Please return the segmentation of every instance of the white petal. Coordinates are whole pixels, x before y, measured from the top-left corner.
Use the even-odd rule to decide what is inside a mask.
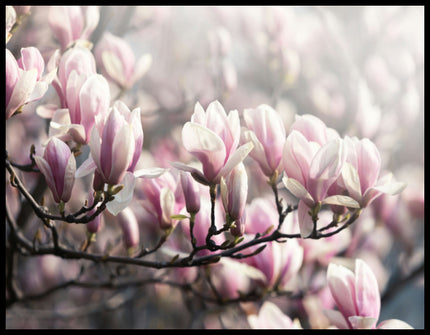
[[[357,171],[354,167],[353,165],[348,162],[345,162],[341,172],[343,181],[345,186],[348,191],[350,196],[355,199],[359,200],[362,198],[360,182],[359,175]]]
[[[216,179],[220,179],[221,177],[226,175],[232,170],[240,163],[244,160],[249,153],[254,147],[253,142],[249,142],[239,147],[228,159],[226,163],[223,167],[218,174]]]
[[[347,207],[352,208],[360,208],[360,204],[355,200],[348,196],[338,195],[333,195],[335,196],[330,196],[326,198],[322,201],[322,204],[338,205]]]
[[[125,187],[114,196],[114,200],[107,203],[106,207],[110,213],[111,213],[115,216],[129,205],[133,197],[134,190],[135,184],[135,178],[131,172],[127,172],[124,177],[120,183]]]
[[[383,185],[373,187],[373,189],[378,191],[384,193],[391,195],[395,195],[400,193],[401,192],[406,188],[407,184],[400,182],[391,182],[391,183]]]
[[[94,161],[91,156],[90,154],[89,156],[79,167],[76,171],[75,174],[75,178],[81,178],[91,173],[96,169],[96,165]]]
[[[285,186],[293,195],[302,200],[310,207],[311,207],[315,205],[315,201],[314,200],[310,194],[302,184],[298,181],[292,178],[289,178],[285,176],[282,179],[282,180]]]
[[[102,54],[102,61],[105,68],[108,74],[113,80],[122,85],[124,85],[124,74],[123,66],[120,59],[112,52],[108,51],[104,51]]]
[[[134,171],[134,174],[135,178],[145,177],[143,178],[156,178],[168,171],[168,169],[156,167],[152,168],[149,168],[141,169]]]
[[[370,317],[354,316],[350,316],[348,319],[354,329],[372,329],[375,324],[376,324],[377,320],[377,319]]]
[[[171,216],[175,214],[174,212],[175,198],[175,197],[173,193],[169,188],[165,187],[161,189],[160,196],[160,205],[162,213],[162,216],[163,222],[168,223],[172,221]]]

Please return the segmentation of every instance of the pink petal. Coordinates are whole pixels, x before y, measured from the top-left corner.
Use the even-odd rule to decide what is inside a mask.
[[[9,118],[16,110],[27,102],[32,93],[37,81],[37,69],[31,69],[33,70],[21,72],[20,76],[15,86],[11,96],[8,104],[6,107],[6,118]]]
[[[348,323],[345,319],[341,312],[340,312],[336,310],[330,310],[324,309],[323,311],[324,315],[328,318],[331,324],[335,326],[339,329],[350,329],[350,327]]]
[[[358,311],[357,315],[362,316],[371,317],[375,319],[375,325],[379,317],[380,309],[380,295],[379,290],[378,283],[375,276],[369,266],[365,262],[357,258],[355,268],[355,290],[356,300]]]
[[[355,285],[355,276],[353,272],[345,267],[334,263],[330,263],[327,270],[327,280],[330,291],[334,299],[339,310],[345,318],[352,316],[358,315],[358,313],[355,302],[355,294],[356,290]]]
[[[134,141],[132,128],[130,124],[125,124],[118,132],[115,137],[111,148],[112,152],[112,157],[110,173],[108,179],[109,183],[116,184],[121,180],[127,169],[133,157],[134,149]]]
[[[339,176],[345,160],[345,153],[343,147],[343,143],[341,139],[333,140],[321,147],[312,160],[309,171],[308,183],[307,188],[309,192],[313,197],[315,201],[319,201],[324,198],[329,188],[336,180]]]
[[[360,177],[361,191],[363,193],[370,187],[374,186],[378,178],[381,166],[381,158],[378,150],[375,144],[366,138],[359,141],[356,146],[357,154],[357,167],[358,173]]]
[[[67,163],[64,174],[64,183],[63,190],[61,198],[65,202],[69,201],[71,196],[73,185],[74,185],[76,168],[76,162],[75,158],[73,154],[71,154]]]
[[[34,155],[35,162],[37,166],[41,172],[44,176],[47,183],[56,202],[59,203],[61,199],[60,198],[57,191],[53,175],[50,167],[48,163],[45,159],[40,156],[36,155]]]

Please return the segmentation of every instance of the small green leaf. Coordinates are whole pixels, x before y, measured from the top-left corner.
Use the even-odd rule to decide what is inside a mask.
[[[185,219],[189,219],[190,217],[186,215],[178,214],[170,216],[171,219],[181,220]]]

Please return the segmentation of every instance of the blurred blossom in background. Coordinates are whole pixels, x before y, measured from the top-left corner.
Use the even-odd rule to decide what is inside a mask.
[[[138,167],[167,167],[170,161],[191,162],[191,157],[181,144],[181,127],[191,118],[197,100],[205,109],[211,101],[218,100],[227,112],[237,109],[243,126],[243,111],[264,104],[269,105],[278,112],[288,134],[296,115],[310,114],[316,116],[342,136],[369,138],[381,153],[381,171],[392,171],[395,179],[409,184],[399,196],[377,198],[352,228],[342,245],[342,257],[361,258],[370,264],[378,281],[382,299],[380,320],[395,318],[403,320],[415,328],[424,328],[424,275],[402,287],[393,296],[384,298],[385,290],[391,282],[407,273],[424,259],[424,6],[279,7],[165,6],[100,6],[98,21],[88,15],[94,10],[83,10],[80,18],[83,31],[78,33],[91,43],[97,69],[108,81],[112,100],[119,98],[131,109],[140,108],[145,141]],[[182,305],[191,303],[186,294],[162,284],[125,288],[116,295],[109,291],[74,287],[66,291],[58,291],[42,300],[14,306],[6,311],[7,328],[161,328],[217,327],[251,328],[241,308],[251,315],[258,315],[258,307],[201,305],[187,310]],[[7,149],[11,158],[24,164],[29,155],[19,147],[35,144],[37,154],[42,152],[42,145],[47,139],[47,126],[36,112],[38,106],[60,105],[54,88],[50,87],[42,99],[23,105],[21,116],[8,119],[6,134]],[[17,60],[23,47],[38,47],[46,65],[56,49],[65,48],[74,41],[60,41],[48,23],[49,6],[32,6],[8,42],[7,48]],[[26,291],[36,293],[77,275],[79,263],[47,255],[25,260],[17,271],[22,274],[34,274],[32,280],[22,284]],[[329,258],[340,256],[331,246],[318,256],[311,256],[310,241],[298,241],[305,254],[300,277],[316,286],[322,274],[306,277],[314,266],[327,266]],[[284,296],[272,300],[293,320],[303,311],[324,323],[324,316],[318,314],[316,304],[289,302]],[[141,240],[157,239],[154,226],[142,225],[148,215],[142,207],[135,206],[134,213],[138,219]],[[248,204],[265,190],[265,176],[258,171],[248,189]],[[94,247],[103,251],[108,244],[114,250],[119,241],[101,235]],[[195,269],[162,270],[158,275],[175,278],[174,271],[193,278]],[[133,275],[148,278],[156,273],[154,269],[132,268]],[[117,233],[122,228],[111,224],[112,218],[106,214],[103,229]],[[106,299],[105,310],[91,309],[101,299]],[[94,264],[93,273],[111,271],[100,264]],[[259,168],[254,162],[246,160],[248,173]],[[311,297],[330,306],[330,299],[323,300],[321,292]],[[230,263],[220,263],[219,275],[229,270]],[[73,235],[82,227],[71,226],[66,233]],[[72,196],[82,188],[81,181],[77,181]],[[89,270],[81,279],[91,279]],[[86,313],[78,312],[84,304]],[[30,177],[25,180],[28,185],[32,183]],[[11,200],[10,207],[19,206]],[[215,279],[221,284],[225,278]],[[310,324],[302,322],[303,329]]]

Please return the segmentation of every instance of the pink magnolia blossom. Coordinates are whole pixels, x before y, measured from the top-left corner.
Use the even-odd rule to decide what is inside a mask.
[[[53,79],[54,74],[53,70],[42,77],[45,67],[45,63],[38,49],[34,47],[21,48],[21,58],[16,60],[10,51],[6,48],[6,119],[10,118],[11,116],[25,104],[38,100],[43,97],[47,90],[49,85]]]
[[[295,122],[291,125],[290,129],[290,133],[295,130],[303,134],[305,138],[309,141],[315,142],[321,145],[325,144],[330,140],[335,138],[339,138],[339,136],[335,130],[326,126],[322,120],[317,117],[313,115],[307,114],[302,115],[296,115]]]
[[[278,223],[279,217],[277,210],[274,204],[273,199],[269,199],[266,197],[258,197],[253,199],[246,207],[246,225],[245,232],[248,234],[261,234],[266,233],[270,230],[275,229]]]
[[[139,244],[140,237],[139,232],[139,227],[137,219],[130,207],[127,207],[118,214],[118,218],[121,228],[123,236],[124,246],[129,250]]]
[[[265,301],[262,305],[258,313],[258,315],[252,314],[247,317],[247,320],[252,329],[302,329],[299,320],[292,321],[290,317],[283,313],[279,307],[273,303],[269,301]]]
[[[358,140],[356,137],[352,138],[346,136],[344,140],[347,148],[347,156],[345,165],[342,170],[342,178],[340,181],[348,192],[348,195],[359,203],[362,208],[366,207],[376,198],[385,193],[392,195],[400,193],[407,185],[400,182],[392,182],[392,174],[390,173],[380,177],[381,162],[381,158],[378,150],[374,143],[367,139]]]
[[[355,266],[355,273],[343,266],[332,263],[329,264],[327,272],[327,279],[329,288],[339,310],[325,310],[325,313],[335,327],[342,329],[369,329],[390,327],[411,328],[408,324],[398,320],[389,320],[382,322],[377,326],[377,322],[379,318],[381,305],[379,287],[375,276],[369,266],[362,259],[356,259]]]
[[[320,205],[326,204],[339,205],[355,208],[359,207],[358,203],[350,197],[339,195],[334,195],[327,197],[327,193],[330,187],[338,178],[341,172],[346,158],[343,140],[339,138],[333,139],[322,145],[316,142],[307,140],[300,132],[293,130],[287,138],[284,150],[284,168],[286,176],[283,179],[286,188],[294,195],[300,199],[298,209],[300,232],[303,237],[307,237],[313,230],[313,222],[311,216],[307,213],[311,212]]]
[[[282,159],[283,149],[286,138],[286,131],[282,120],[279,114],[271,107],[267,105],[260,105],[255,109],[245,109],[243,115],[248,128],[249,129],[244,131],[243,136],[246,142],[250,141],[254,144],[254,148],[249,155],[258,162],[259,165],[266,176],[271,177],[278,168]]]
[[[228,117],[223,107],[218,101],[210,103],[205,113],[202,106],[197,102],[195,106],[194,113],[191,118],[191,122],[186,122],[182,130],[182,138],[183,144],[187,151],[194,155],[202,164],[203,172],[193,167],[177,162],[171,164],[179,169],[191,172],[194,178],[203,183],[208,184],[218,184],[222,176],[226,175],[238,164],[243,161],[253,147],[252,141],[238,147],[240,136],[240,125],[239,116],[237,110],[230,111]]]
[[[221,297],[232,299],[238,298],[240,296],[240,292],[248,292],[251,288],[252,280],[260,276],[260,273],[250,266],[244,263],[228,258],[221,258],[220,261],[210,267],[211,275],[211,279],[214,287]]]
[[[264,275],[264,279],[259,281],[262,286],[271,288],[276,287],[285,288],[287,285],[292,284],[292,281],[296,276],[303,263],[304,249],[299,244],[297,240],[293,239],[286,243],[270,242],[267,243],[265,249],[245,262],[250,265],[261,271]]]
[[[148,213],[152,219],[153,223],[158,224],[161,229],[169,229],[175,226],[179,221],[170,217],[180,212],[184,205],[184,197],[181,188],[179,187],[180,183],[179,177],[167,171],[155,178],[150,178],[146,177],[141,179],[139,188],[143,195],[143,198],[140,202],[143,207]]]
[[[108,32],[105,32],[102,38],[97,45],[94,52],[97,62],[100,65],[102,73],[109,79],[113,81],[121,87],[126,88],[130,87],[147,72],[152,62],[152,58],[149,54],[145,54],[136,61],[136,59],[133,51],[129,44],[123,39]]]
[[[181,170],[180,175],[181,185],[184,195],[185,202],[187,211],[190,213],[197,213],[200,209],[200,201],[199,186],[193,178],[188,174],[182,171]]]
[[[70,198],[75,179],[76,163],[75,158],[70,149],[64,142],[54,137],[49,140],[49,141],[46,147],[43,157],[36,155],[34,157],[36,164],[44,176],[54,198],[57,203],[61,201],[67,202]]]
[[[82,144],[88,144],[92,128],[96,122],[104,119],[108,113],[110,101],[110,93],[108,81],[101,75],[95,73],[95,61],[90,51],[85,48],[80,47],[76,47],[65,52],[59,63],[58,76],[53,84],[59,96],[61,105],[61,109],[57,109],[52,116],[52,120],[50,124],[50,131],[53,135],[66,140],[72,139],[76,142]],[[66,117],[67,112],[69,117]]]
[[[82,77],[82,82],[89,76],[96,73],[96,65],[94,57],[92,53],[88,48],[77,46],[64,52],[58,64],[58,77],[53,81],[53,85],[59,95],[62,109],[68,107],[67,99],[68,81],[73,71],[75,71],[78,77]]]
[[[222,177],[220,185],[222,201],[224,209],[230,221],[235,223],[239,227],[233,231],[242,235],[244,227],[243,225],[243,221],[240,220],[244,214],[248,192],[248,178],[245,167],[243,163],[239,163],[226,177]]]
[[[93,127],[90,142],[91,156],[97,168],[96,169],[94,181],[95,189],[100,189],[101,185],[105,183],[112,185],[120,183],[131,163],[132,163],[135,149],[135,141],[133,127],[132,123],[114,107],[111,111],[102,127],[101,136],[98,127]],[[137,109],[135,113],[139,112]]]
[[[88,40],[90,36],[97,26],[100,18],[99,8],[96,6],[90,6],[86,7],[82,6],[51,6],[49,10],[48,19],[49,24],[59,42],[63,51],[74,42],[81,40],[85,41]]]

